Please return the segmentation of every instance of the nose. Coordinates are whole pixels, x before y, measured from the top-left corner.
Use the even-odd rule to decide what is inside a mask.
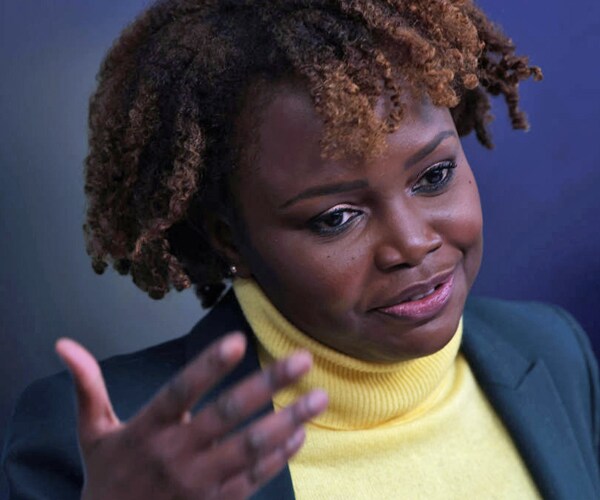
[[[417,208],[410,209],[409,204],[404,204],[400,209],[391,211],[378,226],[381,232],[375,252],[375,264],[378,269],[384,272],[403,267],[407,268],[418,266],[428,254],[433,252],[440,248],[443,242],[441,234],[434,228],[427,214]]]

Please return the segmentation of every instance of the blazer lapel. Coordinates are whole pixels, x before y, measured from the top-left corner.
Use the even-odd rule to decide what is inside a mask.
[[[501,334],[492,330],[488,324],[476,318],[465,315],[465,328],[463,344],[463,351],[479,383],[507,428],[529,469],[543,497],[549,499],[595,498],[594,487],[565,409],[549,373],[542,360],[529,360],[501,338]]]

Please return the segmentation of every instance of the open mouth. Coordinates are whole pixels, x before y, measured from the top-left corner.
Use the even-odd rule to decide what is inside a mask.
[[[440,284],[423,293],[413,296],[410,297],[402,302],[402,303],[411,302],[417,301],[422,299],[431,295],[441,288],[444,284]]]
[[[430,288],[423,292],[411,296],[394,305],[378,308],[377,311],[399,318],[412,319],[425,319],[434,316],[442,310],[449,301],[452,293],[454,282],[454,276],[453,274],[443,282]]]

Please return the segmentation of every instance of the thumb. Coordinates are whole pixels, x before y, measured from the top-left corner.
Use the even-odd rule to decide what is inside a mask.
[[[94,441],[103,435],[117,428],[120,423],[113,410],[99,365],[93,355],[77,342],[67,338],[61,338],[56,343],[55,348],[58,355],[67,366],[73,377],[77,392],[79,431],[79,436],[82,446]]]

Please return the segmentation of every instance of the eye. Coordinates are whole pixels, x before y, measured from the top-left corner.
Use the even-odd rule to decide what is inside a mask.
[[[450,181],[454,175],[454,170],[457,166],[456,161],[450,160],[452,161],[445,161],[434,165],[424,172],[418,180],[412,190],[413,192],[428,193],[433,193],[442,190]]]
[[[309,223],[310,229],[318,235],[331,235],[340,233],[350,227],[353,221],[363,213],[358,210],[346,207],[341,207],[337,206],[313,218]]]

